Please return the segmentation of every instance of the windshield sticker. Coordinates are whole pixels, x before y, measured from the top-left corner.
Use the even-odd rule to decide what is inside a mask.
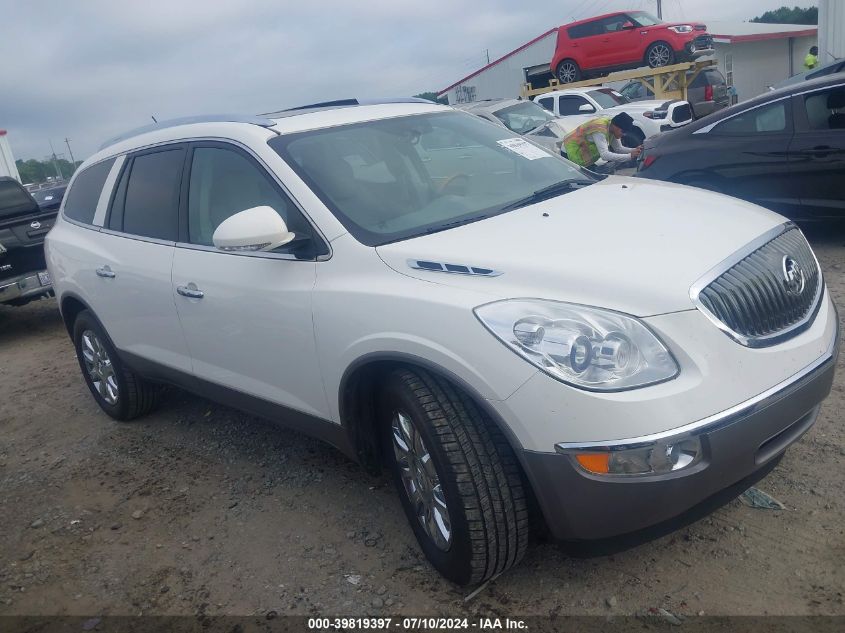
[[[529,160],[533,160],[543,158],[551,158],[551,155],[544,150],[536,146],[521,138],[511,138],[497,141],[499,145]]]

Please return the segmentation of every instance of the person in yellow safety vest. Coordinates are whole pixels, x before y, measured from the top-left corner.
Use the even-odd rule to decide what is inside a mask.
[[[569,159],[581,166],[604,172],[612,171],[617,166],[635,159],[639,156],[642,150],[642,146],[632,149],[623,146],[621,142],[622,136],[634,128],[633,119],[625,112],[618,114],[612,118],[604,117],[593,119],[581,125],[565,136],[564,141],[564,148]],[[605,160],[607,165],[597,169],[595,165],[599,159]]]
[[[811,70],[817,66],[819,62],[818,55],[818,47],[813,45],[810,49],[804,60],[804,66],[806,70]]]

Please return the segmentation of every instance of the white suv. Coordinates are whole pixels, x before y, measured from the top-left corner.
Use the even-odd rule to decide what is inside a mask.
[[[65,324],[74,341],[84,379],[104,412],[125,421],[150,411],[160,382],[174,384],[323,438],[369,469],[390,468],[412,527],[431,564],[457,583],[479,583],[518,562],[527,548],[529,525],[544,524],[559,539],[595,539],[632,531],[673,518],[715,494],[765,475],[791,443],[811,426],[832,384],[839,324],[815,257],[800,231],[775,213],[722,195],[640,179],[612,177],[600,180],[491,123],[447,107],[421,102],[358,103],[351,101],[245,119],[231,117],[160,124],[115,141],[85,162],[72,181],[58,221],[47,239],[48,261]]]

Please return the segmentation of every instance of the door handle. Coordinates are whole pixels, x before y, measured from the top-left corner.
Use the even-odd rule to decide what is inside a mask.
[[[197,286],[192,282],[185,286],[178,286],[176,290],[179,295],[190,298],[196,299],[200,299],[204,297],[204,293],[196,287]]]
[[[462,160],[468,160],[472,158],[474,156],[470,155],[460,155],[458,158]]]
[[[99,277],[104,278],[115,278],[116,274],[112,271],[108,265],[104,265],[104,266],[97,268],[95,272]]]

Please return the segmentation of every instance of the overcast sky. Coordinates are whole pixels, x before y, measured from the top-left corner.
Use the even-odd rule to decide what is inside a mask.
[[[149,123],[154,114],[159,120],[195,114],[227,112],[259,113],[316,101],[348,97],[403,96],[443,88],[484,64],[488,48],[492,60],[558,24],[617,9],[644,9],[655,12],[655,0],[415,0],[365,0],[358,2],[335,0],[76,0],[0,0],[0,128],[6,128],[15,158],[43,158],[50,153],[50,140],[58,154],[68,155],[64,139],[69,136],[75,159],[85,159],[106,139],[128,129]],[[794,0],[663,0],[665,20],[745,20]]]

